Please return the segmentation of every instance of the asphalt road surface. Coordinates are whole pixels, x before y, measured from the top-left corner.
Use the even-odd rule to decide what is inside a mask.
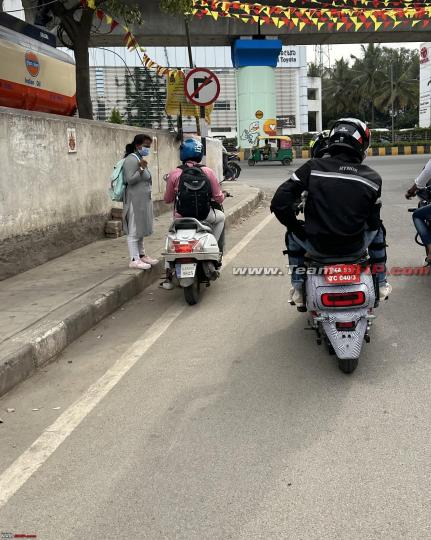
[[[431,362],[427,337],[430,333],[431,277],[392,277],[393,295],[379,310],[370,345],[365,343],[357,372],[347,377],[338,370],[334,358],[316,344],[313,334],[304,330],[306,317],[287,305],[288,276],[235,276],[232,267],[247,266],[286,267],[282,253],[284,232],[265,206],[229,233],[227,263],[220,279],[204,292],[200,305],[186,307],[181,292],[150,288],[68,348],[59,359],[0,400],[0,491],[0,531],[37,536],[39,540],[98,539],[287,539],[302,540],[431,539]],[[389,266],[421,265],[423,251],[413,243],[414,232],[404,192],[428,158],[412,157],[368,159],[384,178],[384,219],[388,230]],[[249,169],[245,164],[241,180],[272,192],[288,174],[287,168],[267,166]]]

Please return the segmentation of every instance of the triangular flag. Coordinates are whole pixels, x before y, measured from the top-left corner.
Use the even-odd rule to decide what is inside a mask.
[[[322,30],[321,29],[326,23],[321,22],[319,23],[318,24],[318,31]]]
[[[210,15],[214,18],[213,19],[217,21],[219,16],[218,12],[214,11],[210,13],[212,14]]]
[[[382,22],[376,22],[375,25],[375,31],[377,31],[380,27],[382,24]]]
[[[299,19],[297,18],[292,18],[292,23],[295,25],[293,26],[298,26]]]
[[[301,22],[299,25],[299,29],[301,32],[306,25],[306,24],[305,22]]]
[[[343,27],[344,23],[340,22],[342,23],[337,23],[337,26],[336,24],[337,31],[341,29]]]

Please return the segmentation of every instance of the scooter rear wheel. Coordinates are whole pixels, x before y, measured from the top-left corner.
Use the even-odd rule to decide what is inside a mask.
[[[232,179],[235,180],[240,176],[241,170],[240,166],[238,164],[234,163],[230,163],[230,167],[234,172],[235,176],[236,177]]]
[[[338,359],[338,366],[341,371],[346,374],[350,374],[354,372],[358,365],[359,358],[352,358],[350,359]]]
[[[189,286],[184,288],[184,296],[186,301],[189,305],[193,305],[197,304],[199,300],[200,290],[200,282],[199,282],[197,277],[195,277],[193,284]]]

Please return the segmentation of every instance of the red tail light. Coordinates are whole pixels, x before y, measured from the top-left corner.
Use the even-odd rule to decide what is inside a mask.
[[[328,307],[342,307],[359,306],[365,304],[365,293],[362,291],[353,291],[355,292],[341,293],[326,293],[322,294],[321,299],[323,306]]]
[[[185,242],[183,242],[176,240],[173,241],[173,246],[176,254],[177,253],[192,253],[194,248],[198,242],[198,240],[192,240]]]
[[[354,330],[356,327],[356,322],[354,321],[350,321],[352,322],[337,322],[336,325],[337,330],[341,331],[348,330]]]

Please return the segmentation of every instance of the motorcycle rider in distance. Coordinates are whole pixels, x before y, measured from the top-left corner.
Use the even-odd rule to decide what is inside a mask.
[[[301,308],[304,304],[303,291],[304,276],[296,272],[297,267],[303,266],[305,253],[334,257],[359,256],[368,248],[372,269],[378,274],[379,296],[381,300],[388,298],[392,288],[387,282],[385,269],[386,255],[385,230],[380,218],[381,200],[380,202],[382,180],[377,172],[363,164],[370,141],[370,133],[365,123],[355,118],[343,118],[336,121],[330,132],[326,147],[324,134],[314,145],[314,157],[292,174],[291,178],[279,186],[271,202],[271,210],[280,222],[287,227],[287,249],[289,257],[289,263],[293,268],[290,302]],[[303,192],[307,192],[304,211],[305,223],[296,220],[294,205]]]
[[[431,232],[426,224],[425,220],[431,219],[431,205],[427,205],[414,211],[412,215],[414,225],[426,250],[426,257],[424,263],[426,265],[431,265]],[[408,199],[414,197],[419,189],[424,189],[431,180],[431,160],[429,160],[413,184],[408,190],[404,196]]]

